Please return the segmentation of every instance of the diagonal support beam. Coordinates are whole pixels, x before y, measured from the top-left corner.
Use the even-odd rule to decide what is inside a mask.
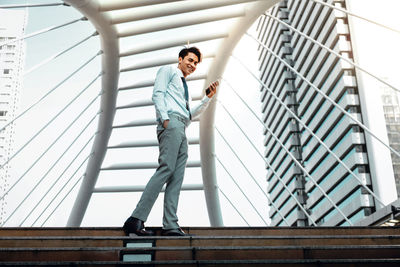
[[[87,208],[100,171],[100,168],[104,159],[107,148],[108,141],[110,137],[115,113],[119,75],[119,46],[116,28],[110,25],[108,15],[99,12],[99,5],[97,1],[66,0],[65,2],[78,10],[88,18],[95,27],[99,34],[103,53],[102,56],[102,72],[103,70],[102,83],[101,110],[97,132],[92,149],[93,153],[88,162],[86,169],[86,174],[83,180],[66,226],[73,227],[80,226]]]

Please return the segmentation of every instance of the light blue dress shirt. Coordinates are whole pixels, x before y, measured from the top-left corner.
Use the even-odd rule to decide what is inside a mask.
[[[182,72],[179,68],[172,66],[163,66],[158,71],[156,77],[153,91],[152,100],[155,105],[157,121],[162,122],[169,119],[169,115],[175,115],[183,118],[187,120],[187,126],[189,123],[189,112],[186,107],[185,93],[181,77],[184,77]],[[193,119],[200,115],[202,111],[206,108],[209,102],[210,98],[205,95],[198,105],[195,106],[189,105],[192,118]],[[192,100],[189,89],[189,103]]]

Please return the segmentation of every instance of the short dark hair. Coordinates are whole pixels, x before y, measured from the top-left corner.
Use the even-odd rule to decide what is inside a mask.
[[[189,52],[193,53],[198,57],[198,61],[201,62],[202,58],[202,55],[199,49],[198,48],[193,46],[194,47],[190,47],[182,49],[179,53],[179,58],[185,59],[183,58],[188,55]]]

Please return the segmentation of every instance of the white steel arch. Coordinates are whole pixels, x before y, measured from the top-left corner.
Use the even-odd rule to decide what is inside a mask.
[[[213,155],[215,154],[214,147],[215,147],[214,126],[216,103],[214,100],[207,109],[202,117],[200,124],[200,144],[202,164],[202,172],[207,204],[208,212],[210,219],[211,225],[222,225],[221,211],[213,212],[214,209],[219,208],[219,204],[217,188],[216,173],[215,159]],[[210,69],[206,81],[206,85],[222,76],[229,58],[233,50],[240,39],[246,31],[257,18],[266,10],[278,1],[259,1],[246,7],[246,16],[239,20],[233,29],[234,29],[224,41],[217,53],[218,57],[213,62],[213,64]]]
[[[92,148],[93,154],[88,163],[85,176],[67,224],[69,226],[80,226],[92,195],[95,190],[96,183],[107,149],[108,143],[113,127],[114,116],[117,108],[116,103],[118,90],[122,90],[152,85],[152,81],[140,81],[133,85],[122,88],[118,88],[120,69],[120,58],[132,54],[184,45],[186,41],[197,42],[223,38],[216,52],[208,56],[214,58],[205,77],[201,75],[192,77],[192,80],[205,79],[204,87],[221,76],[232,51],[241,37],[255,20],[266,10],[278,2],[280,0],[220,0],[216,1],[204,0],[169,1],[161,0],[146,1],[108,0],[66,0],[65,2],[77,9],[88,18],[97,30],[101,38],[102,56],[102,68],[103,72],[102,81],[101,113],[99,119],[98,131]],[[202,176],[211,226],[223,226],[219,203],[216,177],[214,153],[214,128],[215,102],[212,102],[200,121],[200,143]],[[135,47],[121,52],[119,46],[119,38],[197,25],[227,19],[237,19],[229,31],[199,35],[193,34],[166,40],[153,41],[148,44]],[[153,62],[149,61],[132,68],[137,69],[153,66],[159,66],[161,62]],[[155,123],[151,121],[143,121],[119,127],[128,127],[134,125],[149,125]],[[132,25],[128,23],[144,19],[151,19],[151,23],[146,23]],[[207,14],[197,14],[196,10],[207,10]],[[222,7],[229,7],[234,5],[238,8],[218,9]],[[169,16],[179,15],[184,13],[184,16],[170,18]],[[148,105],[151,103],[141,103],[141,105]],[[163,64],[170,63],[167,59]]]

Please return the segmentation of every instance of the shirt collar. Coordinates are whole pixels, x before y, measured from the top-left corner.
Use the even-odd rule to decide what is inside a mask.
[[[183,72],[177,67],[176,70],[178,75],[182,78],[183,77],[184,78]]]

